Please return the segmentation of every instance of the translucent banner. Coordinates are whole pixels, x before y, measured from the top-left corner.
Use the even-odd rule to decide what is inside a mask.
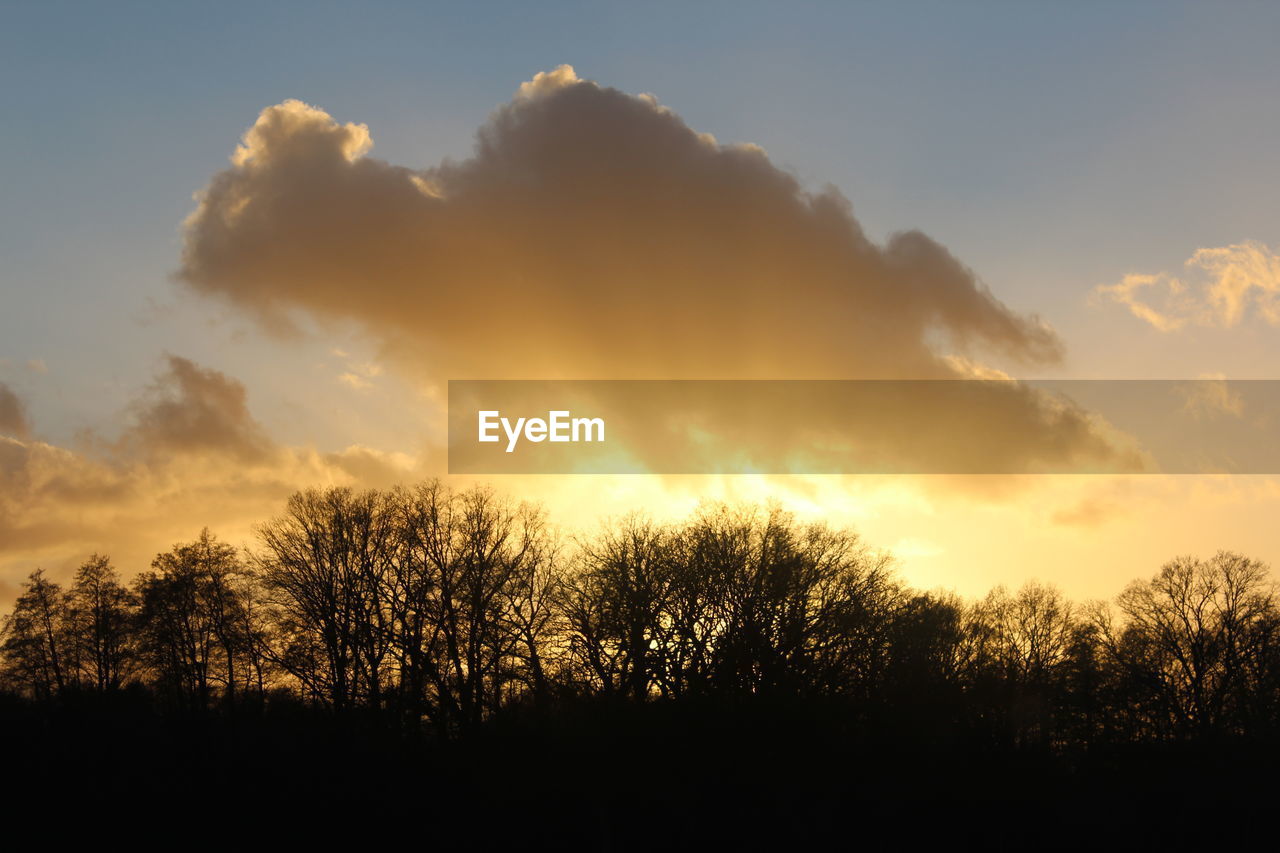
[[[677,381],[643,380],[453,381],[449,383],[449,471],[464,474],[968,474],[1225,473],[1276,474],[1280,466],[1280,380],[1003,380]]]

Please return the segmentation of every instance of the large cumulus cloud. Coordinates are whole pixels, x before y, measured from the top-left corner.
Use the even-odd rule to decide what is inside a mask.
[[[648,96],[635,96],[582,79],[566,66],[535,76],[479,130],[473,157],[416,171],[367,156],[373,142],[365,125],[340,124],[321,110],[292,100],[264,110],[225,170],[211,179],[187,223],[180,279],[198,291],[227,298],[279,329],[298,311],[323,319],[355,320],[426,377],[757,378],[946,377],[957,375],[928,343],[941,337],[954,349],[987,348],[1027,364],[1054,362],[1062,354],[1059,339],[1041,320],[1012,312],[945,248],[918,231],[900,233],[881,246],[866,237],[845,199],[833,189],[811,194],[753,145],[721,145]]]

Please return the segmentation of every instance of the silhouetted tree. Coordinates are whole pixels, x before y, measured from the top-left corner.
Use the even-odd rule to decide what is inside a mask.
[[[1018,739],[1042,740],[1052,737],[1055,731],[1056,712],[1064,696],[1063,683],[1076,635],[1077,621],[1072,604],[1056,588],[1030,580],[1015,593],[1010,593],[1002,586],[994,589],[975,609],[976,624],[985,665],[994,669],[1012,736]]]
[[[498,707],[513,685],[538,681],[529,664],[544,665],[537,647],[547,623],[537,614],[551,602],[543,583],[551,552],[542,514],[526,504],[514,505],[479,487],[455,494],[436,482],[419,492],[420,506],[428,509],[419,526],[422,562],[436,579],[437,594],[429,601],[430,617],[437,634],[438,664],[433,685],[438,709],[450,723],[472,728]]]
[[[276,643],[270,653],[274,661],[299,681],[307,695],[324,701],[339,712],[363,703],[377,708],[382,704],[391,630],[382,592],[393,547],[393,518],[384,495],[374,491],[357,493],[345,488],[301,491],[290,498],[284,515],[259,527],[259,535],[265,549],[256,558],[277,624]]]
[[[46,579],[42,570],[36,569],[28,578],[10,613],[6,616],[0,631],[0,655],[3,661],[3,678],[8,684],[39,699],[47,699],[63,690],[67,682],[67,646],[69,641],[64,594],[59,585]]]
[[[879,676],[887,656],[887,627],[900,600],[887,558],[869,553],[855,536],[820,525],[803,525],[775,506],[763,512],[709,504],[683,526],[661,527],[634,516],[608,527],[581,548],[578,568],[567,584],[564,603],[576,670],[605,693],[623,693],[633,699],[726,693],[835,694],[864,689]]]
[[[215,690],[220,690],[228,704],[234,704],[238,691],[262,686],[261,657],[247,597],[252,580],[233,546],[220,542],[205,528],[195,542],[177,545],[153,559],[151,572],[140,574],[134,585],[140,603],[138,624],[152,677],[189,707],[207,708]]]
[[[1106,610],[1099,610],[1094,617],[1108,652],[1130,685],[1129,694],[1142,726],[1159,735],[1176,736],[1240,733],[1258,699],[1253,693],[1260,687],[1274,689],[1276,668],[1274,652],[1277,615],[1275,589],[1263,564],[1234,553],[1221,551],[1208,561],[1185,557],[1170,561],[1149,581],[1133,581],[1115,601],[1124,621],[1117,627]]]
[[[906,690],[910,695],[923,697],[932,692],[955,690],[971,681],[977,657],[977,648],[973,638],[968,605],[956,594],[931,592],[906,595],[897,610],[890,631],[890,654],[889,679],[894,690]]]
[[[132,670],[135,663],[132,644],[133,611],[137,602],[132,593],[121,584],[117,573],[107,557],[93,554],[78,570],[66,598],[66,623],[68,631],[68,659],[73,663],[77,678],[77,685],[99,693],[118,689]]]
[[[674,613],[670,596],[674,579],[669,532],[641,516],[634,515],[603,527],[595,538],[580,543],[576,567],[564,584],[560,604],[569,634],[568,647],[574,672],[582,687],[608,695],[625,694],[633,699],[644,700],[655,690],[667,693],[674,687],[667,667],[672,666]]]
[[[896,736],[963,737],[998,748],[1038,754],[1151,741],[1270,737],[1280,732],[1280,607],[1266,566],[1235,553],[1172,560],[1149,580],[1135,581],[1111,604],[1074,605],[1056,588],[1034,581],[968,603],[955,594],[911,591],[895,576],[893,563],[850,531],[800,520],[779,508],[706,504],[685,520],[661,523],[633,514],[564,546],[541,509],[478,486],[459,491],[432,481],[386,491],[310,490],[294,494],[282,515],[259,528],[260,548],[245,559],[208,531],[159,555],[127,590],[106,557],[91,555],[65,592],[38,571],[31,574],[0,630],[0,671],[5,687],[39,700],[139,683],[172,707],[233,714],[249,696],[352,715],[368,716],[382,732],[431,731],[448,738],[480,732],[498,717],[517,725],[580,707],[641,715],[688,708],[734,713],[744,707],[837,709],[841,726]]]
[[[705,508],[678,533],[678,589],[701,585],[702,593],[677,598],[700,602],[704,613],[696,620],[682,619],[679,624],[694,627],[690,645],[705,648],[707,635],[713,637],[710,679],[715,689],[735,692],[867,696],[883,676],[889,657],[889,627],[902,600],[889,558],[866,550],[856,535],[819,524],[802,524],[775,505],[764,511],[717,506]]]

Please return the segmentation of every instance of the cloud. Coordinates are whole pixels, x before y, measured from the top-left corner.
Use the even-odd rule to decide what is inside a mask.
[[[337,375],[338,382],[351,389],[357,391],[371,391],[375,386],[374,380],[381,376],[384,371],[382,366],[374,362],[367,362],[361,363],[352,361],[349,354],[339,349],[332,349],[331,354],[347,362],[346,369]]]
[[[1232,389],[1223,374],[1203,374],[1198,381],[1184,383],[1176,387],[1183,400],[1182,411],[1197,420],[1210,419],[1225,416],[1240,418],[1244,416],[1245,406],[1244,400],[1238,391]]]
[[[1122,511],[1121,506],[1109,500],[1098,498],[1086,498],[1071,506],[1054,511],[1049,518],[1054,525],[1090,528],[1099,526],[1117,517]]]
[[[345,372],[338,375],[339,382],[354,390],[361,391],[368,390],[373,387],[372,383],[363,377],[353,372]]]
[[[26,437],[31,432],[22,400],[4,383],[0,383],[0,435],[8,435],[20,438]]]
[[[426,475],[415,458],[357,446],[326,454],[308,447],[287,447],[273,442],[249,411],[244,387],[237,380],[177,356],[168,356],[158,377],[127,408],[124,434],[113,440],[89,440],[83,448],[62,447],[20,436],[0,438],[0,582],[13,580],[36,566],[68,567],[92,550],[109,550],[127,574],[146,565],[155,551],[208,525],[233,538],[250,536],[251,526],[277,513],[289,493],[309,485],[386,486]]]
[[[212,177],[187,223],[179,279],[196,291],[228,299],[280,331],[300,312],[322,321],[357,321],[409,369],[433,381],[466,377],[753,378],[949,377],[955,374],[927,343],[940,333],[955,349],[988,348],[1030,365],[1058,360],[1061,342],[1044,322],[1010,311],[947,249],[918,231],[901,232],[879,246],[865,236],[847,201],[833,189],[811,194],[753,145],[723,145],[691,128],[651,96],[634,96],[584,80],[566,65],[530,80],[479,129],[473,157],[417,171],[368,157],[372,139],[365,125],[338,122],[321,110],[293,100],[264,110],[233,155],[231,167]]]
[[[950,354],[943,357],[943,361],[959,378],[979,380],[1010,380],[1014,378],[1006,372],[980,363],[960,355]]]
[[[1251,313],[1271,326],[1280,326],[1280,258],[1264,244],[1252,240],[1219,248],[1198,249],[1185,264],[1191,274],[1189,278],[1178,278],[1167,273],[1151,274],[1128,274],[1117,284],[1098,286],[1094,292],[1095,297],[1107,298],[1127,307],[1133,315],[1163,332],[1175,332],[1189,325],[1229,328],[1237,325]]]
[[[131,406],[133,424],[122,440],[129,448],[148,453],[199,453],[225,455],[244,461],[260,461],[273,451],[272,441],[250,414],[246,402],[246,391],[241,383],[217,371],[203,368],[184,358],[171,355],[166,357],[167,369],[151,386],[143,397]]]
[[[370,157],[373,140],[366,125],[339,122],[320,109],[293,100],[265,109],[244,136],[228,167],[211,178],[186,222],[179,280],[192,290],[229,301],[277,332],[295,329],[299,317],[343,327],[354,322],[396,367],[438,388],[447,378],[957,379],[996,375],[965,355],[976,350],[998,354],[1024,365],[1055,363],[1062,355],[1062,342],[1043,320],[1011,311],[948,250],[917,230],[898,233],[880,245],[869,239],[836,189],[810,193],[755,145],[726,145],[693,129],[651,95],[635,96],[581,79],[566,65],[531,79],[479,129],[472,157],[417,170]],[[1015,454],[1040,446],[1058,457],[1109,460],[1111,448],[1083,412],[1045,418],[1038,395],[1010,390],[1007,436]],[[370,375],[347,367],[337,378],[352,389],[366,389]]]
[[[1050,524],[1067,528],[1098,528],[1150,507],[1154,503],[1168,501],[1172,497],[1167,493],[1170,481],[1160,479],[1136,481],[1130,478],[1119,477],[1078,482],[1079,493],[1072,497],[1070,488],[1060,490],[1070,499],[1049,514]]]

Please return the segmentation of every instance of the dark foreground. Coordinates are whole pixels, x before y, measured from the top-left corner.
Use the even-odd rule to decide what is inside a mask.
[[[126,692],[111,697],[87,696],[41,705],[10,696],[0,702],[0,739],[6,777],[18,783],[4,802],[8,825],[73,816],[79,830],[139,838],[164,827],[185,825],[188,840],[240,838],[248,827],[267,826],[298,839],[311,834],[373,842],[385,832],[409,832],[426,845],[503,846],[554,843],[573,849],[678,848],[732,844],[828,846],[879,849],[924,843],[971,848],[1116,847],[1133,843],[1220,844],[1255,833],[1269,836],[1279,750],[1274,743],[1246,742],[1131,744],[1060,753],[1043,744],[1005,745],[978,731],[909,725],[887,709],[877,718],[854,719],[819,704],[615,707],[588,704],[497,720],[451,742],[392,730],[382,720],[342,719],[281,699],[266,708],[196,715],[159,714],[143,691]]]

